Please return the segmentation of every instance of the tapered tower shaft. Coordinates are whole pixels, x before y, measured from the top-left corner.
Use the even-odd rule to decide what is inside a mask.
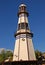
[[[32,60],[36,60],[34,50],[32,41],[33,33],[30,31],[28,23],[28,15],[29,15],[26,9],[26,5],[25,4],[21,4],[19,7],[18,17],[19,17],[18,21],[18,25],[16,34],[15,35],[16,39],[14,51],[13,57],[13,61],[21,61],[22,60],[23,61],[28,60],[26,61]]]

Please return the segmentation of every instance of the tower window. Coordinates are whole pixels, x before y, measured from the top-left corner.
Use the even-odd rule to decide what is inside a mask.
[[[18,30],[20,30],[20,24],[18,24]]]
[[[28,24],[26,22],[26,29],[29,30]]]
[[[21,29],[25,29],[25,24],[23,23],[21,23]]]
[[[18,30],[23,29],[29,30],[28,23],[22,23],[18,24]]]

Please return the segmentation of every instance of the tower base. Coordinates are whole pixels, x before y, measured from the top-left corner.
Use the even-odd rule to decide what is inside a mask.
[[[35,61],[14,61],[10,62],[12,61],[0,63],[0,65],[45,65],[45,61],[40,61],[42,60],[38,61],[37,60]]]

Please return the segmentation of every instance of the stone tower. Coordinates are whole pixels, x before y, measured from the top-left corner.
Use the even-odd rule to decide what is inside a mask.
[[[35,54],[32,41],[33,34],[30,30],[28,24],[28,15],[29,15],[26,9],[26,5],[25,4],[21,4],[19,7],[18,16],[19,17],[18,22],[18,26],[17,31],[15,35],[16,40],[15,45],[13,57],[13,61],[25,61],[36,60],[35,55]]]

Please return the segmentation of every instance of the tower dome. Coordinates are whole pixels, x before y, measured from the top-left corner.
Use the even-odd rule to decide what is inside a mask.
[[[21,13],[24,13],[28,16],[29,15],[27,11],[26,6],[25,4],[21,4],[19,7],[18,13],[18,17]]]
[[[25,4],[21,4],[19,7],[25,6],[26,8],[26,5]]]

